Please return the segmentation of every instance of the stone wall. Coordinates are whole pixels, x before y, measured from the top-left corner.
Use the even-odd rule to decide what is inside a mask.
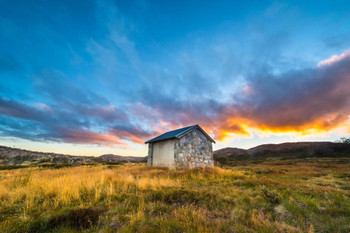
[[[198,128],[184,135],[184,136],[179,139],[175,139],[174,149],[175,163],[175,167],[180,168],[208,167],[214,166],[214,163],[212,149],[212,143]]]

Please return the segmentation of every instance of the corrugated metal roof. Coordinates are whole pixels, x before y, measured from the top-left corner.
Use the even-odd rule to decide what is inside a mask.
[[[209,139],[215,143],[215,141],[207,134],[204,131],[199,125],[193,125],[191,126],[190,126],[182,128],[167,132],[156,137],[145,142],[145,143],[149,143],[164,140],[174,138],[178,138],[182,136],[187,132],[193,129],[198,127]]]

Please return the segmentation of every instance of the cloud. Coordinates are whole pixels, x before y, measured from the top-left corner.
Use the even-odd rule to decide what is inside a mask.
[[[238,27],[233,25],[215,28],[223,34],[211,31],[207,34],[203,32],[191,33],[182,41],[175,41],[170,47],[152,39],[152,44],[144,42],[145,32],[137,27],[132,17],[127,18],[113,1],[98,1],[88,6],[88,11],[80,11],[75,16],[76,8],[66,11],[57,11],[63,17],[47,17],[50,11],[37,14],[34,25],[21,32],[31,31],[25,41],[11,39],[13,54],[20,54],[15,58],[23,58],[18,61],[11,55],[0,57],[0,72],[8,74],[24,65],[26,74],[18,74],[18,83],[6,77],[8,81],[0,84],[0,132],[2,136],[23,138],[31,140],[64,142],[124,147],[129,143],[139,143],[165,131],[184,126],[199,124],[219,140],[232,135],[248,136],[257,130],[278,133],[289,132],[309,134],[330,130],[347,124],[349,119],[350,55],[348,51],[321,61],[314,68],[310,63],[316,64],[314,60],[305,58],[311,51],[300,51],[309,44],[298,47],[302,38],[295,20],[302,22],[286,5],[275,4],[261,16],[249,18]],[[75,25],[84,25],[76,32],[72,27],[66,35],[66,21],[78,18]],[[15,91],[29,95],[21,98]],[[50,20],[45,22],[45,16]],[[300,49],[294,53],[294,48]]]
[[[247,78],[247,83],[251,89],[250,93],[243,97],[232,97],[240,99],[240,103],[225,106],[225,110],[220,113],[219,121],[226,123],[219,128],[219,137],[223,131],[235,133],[224,125],[246,125],[246,129],[242,128],[241,132],[245,133],[249,128],[253,128],[265,131],[277,132],[297,132],[306,134],[321,131],[326,131],[349,123],[348,118],[350,114],[350,92],[348,91],[350,87],[350,53],[347,53],[327,59],[322,65],[312,69],[294,70],[277,75],[269,73],[258,73]]]
[[[267,131],[276,133],[291,132],[305,134],[311,134],[330,130],[348,124],[350,112],[350,53],[346,52],[344,54],[333,56],[321,64],[327,64],[308,69],[292,70],[277,74],[267,69],[258,68],[253,72],[249,72],[246,76],[240,91],[233,91],[229,102],[219,102],[214,96],[198,98],[199,94],[196,98],[185,100],[173,93],[167,94],[156,83],[152,89],[144,89],[140,95],[143,102],[134,106],[135,115],[146,117],[151,125],[156,125],[160,118],[173,128],[183,125],[187,125],[199,123],[203,126],[220,140],[233,134],[243,135],[250,135],[253,130]],[[188,91],[194,90],[189,85]]]
[[[50,141],[105,145],[109,146],[116,145],[125,147],[126,142],[133,142],[140,143],[155,132],[150,129],[144,130],[140,124],[132,122],[127,110],[123,108],[123,103],[113,103],[107,98],[103,90],[101,95],[94,89],[105,90],[97,80],[102,80],[102,85],[114,88],[113,92],[118,96],[129,95],[129,89],[139,80],[129,81],[131,76],[135,76],[135,72],[127,72],[131,66],[137,69],[138,63],[138,55],[133,43],[128,37],[128,32],[132,25],[123,18],[113,1],[97,1],[92,4],[96,18],[97,33],[81,34],[70,31],[74,36],[69,36],[70,40],[65,39],[65,34],[60,32],[60,27],[56,28],[51,21],[42,22],[42,28],[46,30],[43,37],[43,43],[37,45],[36,57],[47,57],[45,47],[50,44],[50,57],[53,53],[58,57],[53,58],[51,64],[47,64],[45,59],[39,60],[29,58],[33,53],[26,50],[25,55],[30,59],[25,60],[26,65],[32,69],[30,74],[24,75],[30,77],[31,85],[26,87],[30,92],[31,99],[26,98],[18,99],[15,93],[16,87],[6,88],[13,83],[8,82],[0,86],[0,115],[2,124],[0,130],[1,136],[22,138],[37,141]],[[0,72],[8,72],[19,68],[19,63],[11,56],[0,56]],[[81,70],[75,68],[67,70],[64,66],[73,62],[77,65],[88,68],[92,77],[80,77]],[[42,33],[37,27],[33,27],[28,41]],[[68,11],[61,16],[66,19],[70,17],[76,17]],[[68,59],[59,60],[65,57],[72,57],[72,62]],[[39,14],[35,20],[39,20],[44,16]],[[18,81],[24,81],[23,75]],[[94,19],[89,14],[89,20]],[[47,38],[52,35],[52,40]]]
[[[112,127],[109,131],[109,133],[118,137],[121,139],[123,139],[131,141],[135,143],[139,143],[140,144],[144,143],[145,139],[152,137],[155,133],[154,131],[149,132],[145,130],[142,129],[142,128],[135,125],[129,124],[130,125],[124,124],[126,125],[120,125]]]
[[[148,138],[169,129],[198,123],[213,134],[219,140],[234,134],[245,136],[250,135],[255,130],[279,133],[292,132],[307,134],[330,130],[348,123],[350,112],[350,54],[345,53],[326,60],[326,64],[311,69],[293,70],[284,73],[276,74],[266,71],[259,71],[246,77],[241,91],[234,91],[229,102],[223,102],[216,100],[212,96],[187,100],[162,90],[156,85],[152,89],[144,88],[137,97],[140,101],[135,104],[129,104],[123,109],[119,108],[103,97],[93,92],[80,88],[69,82],[62,82],[56,83],[48,78],[45,85],[41,84],[37,87],[50,96],[51,104],[38,103],[32,106],[4,98],[0,98],[0,115],[17,118],[36,123],[38,132],[36,136],[45,140],[54,140],[75,143],[125,146],[125,141],[141,143]],[[32,134],[26,136],[13,131],[12,136],[27,138],[35,138]],[[71,89],[64,96],[58,95],[57,87],[67,90]],[[11,129],[5,132],[11,135]],[[8,125],[9,129],[17,127]]]
[[[39,121],[43,119],[44,119],[44,115],[45,113],[36,108],[34,108],[18,102],[4,98],[5,97],[0,97],[0,114],[13,117],[18,118],[33,120]]]
[[[350,56],[350,50],[348,50],[343,53],[339,55],[334,55],[327,59],[323,60],[318,63],[318,67],[329,65],[335,62],[338,62],[342,60],[348,58],[346,57]]]
[[[48,103],[36,103],[31,105],[0,97],[0,109],[1,125],[0,129],[1,135],[9,137],[15,137],[37,141],[48,141],[65,142],[83,144],[96,144],[108,146],[118,145],[125,148],[126,141],[130,141],[138,143],[143,143],[143,139],[152,134],[131,123],[127,112],[126,112],[95,93],[77,86],[71,82],[66,82],[60,77],[61,82],[56,83],[57,77],[52,80],[47,76],[46,82],[38,84],[37,87],[41,92],[46,94]],[[65,90],[64,94],[58,90]]]
[[[96,132],[84,129],[69,129],[65,128],[59,130],[60,138],[61,138],[63,142],[71,143],[86,144],[95,144],[107,146],[113,146],[117,145],[122,147],[126,147],[126,143],[121,141],[119,136],[112,135],[104,133],[96,133]]]

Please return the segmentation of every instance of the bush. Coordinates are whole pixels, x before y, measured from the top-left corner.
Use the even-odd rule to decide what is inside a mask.
[[[86,207],[88,208],[78,208],[70,210],[69,211],[59,215],[51,217],[49,220],[47,225],[48,229],[53,229],[62,226],[68,226],[77,229],[86,229],[90,227],[96,226],[98,222],[100,214],[102,213],[101,209],[94,208],[90,207]]]
[[[22,168],[23,168],[27,167],[23,165],[0,165],[0,170],[10,170]]]
[[[343,137],[341,138],[340,139],[341,143],[350,144],[350,136],[349,138]]]
[[[281,200],[281,196],[280,195],[276,190],[272,190],[268,188],[265,186],[261,186],[261,193],[264,199],[271,203],[271,204],[275,205],[279,204]]]

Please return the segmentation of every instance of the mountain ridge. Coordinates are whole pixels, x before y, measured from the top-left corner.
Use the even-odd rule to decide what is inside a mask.
[[[276,144],[263,144],[248,149],[244,149],[235,147],[227,147],[213,151],[214,157],[215,160],[220,162],[242,160],[255,160],[286,159],[320,157],[350,156],[350,144],[325,141],[321,142],[288,142]],[[124,162],[147,162],[147,156],[143,157],[124,156],[112,154],[104,154],[96,157],[92,156],[83,156],[45,152],[41,152],[22,149],[4,146],[0,146],[0,164],[7,165],[17,165],[33,163],[36,164],[49,163],[58,164],[60,163],[76,165],[93,163]]]
[[[252,160],[277,158],[286,159],[300,158],[319,157],[350,156],[350,144],[334,142],[325,141],[319,142],[314,142],[288,142],[276,144],[264,144],[253,147],[248,149],[244,149],[233,147],[228,147],[213,151],[214,157],[217,161],[242,160]]]
[[[9,165],[17,165],[22,164],[33,163],[33,162],[38,164],[43,163],[55,163],[53,164],[62,163],[75,164],[77,165],[82,164],[86,164],[96,162],[146,162],[146,157],[123,156],[111,154],[106,154],[94,157],[95,156],[82,156],[76,155],[62,154],[50,152],[44,152],[34,151],[17,148],[10,147],[6,146],[0,146],[0,164]]]

